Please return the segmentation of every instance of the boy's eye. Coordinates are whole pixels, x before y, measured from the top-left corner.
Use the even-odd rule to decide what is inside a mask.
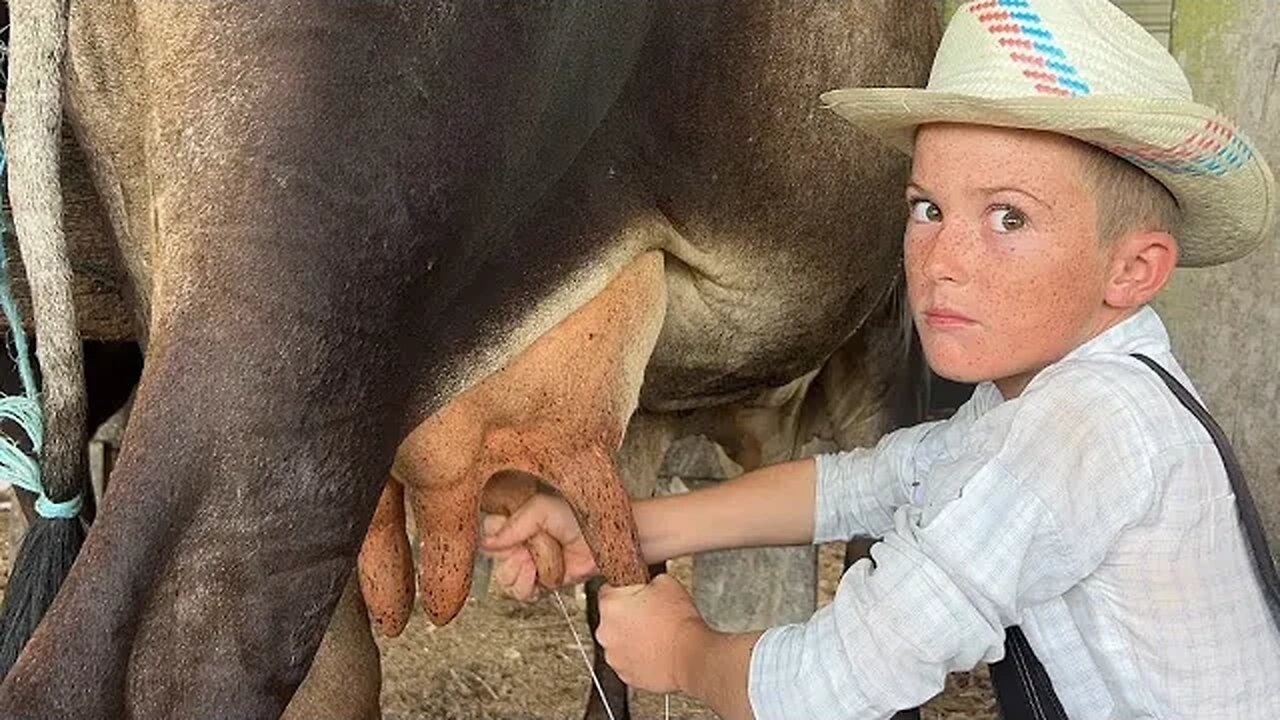
[[[912,220],[916,222],[928,223],[941,221],[942,217],[942,212],[940,207],[928,200],[921,198],[916,198],[908,201],[910,205],[910,215]]]
[[[1021,211],[1011,207],[999,207],[992,210],[989,215],[991,229],[999,233],[1007,233],[1022,229],[1026,223],[1026,217]]]

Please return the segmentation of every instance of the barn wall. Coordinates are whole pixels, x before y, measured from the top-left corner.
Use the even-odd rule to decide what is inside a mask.
[[[1167,47],[1169,46],[1173,0],[1112,0],[1115,4],[1140,23],[1157,39]]]
[[[1280,379],[1280,230],[1274,230],[1264,247],[1243,260],[1218,268],[1179,271],[1156,305],[1171,329],[1175,351],[1239,453],[1269,531],[1273,551],[1280,547]],[[1280,162],[1280,3],[1276,0],[1175,0],[1170,48],[1188,74],[1198,100],[1214,106],[1235,118],[1276,170]]]

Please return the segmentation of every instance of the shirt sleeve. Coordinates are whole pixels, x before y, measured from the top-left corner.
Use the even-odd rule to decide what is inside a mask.
[[[897,508],[910,502],[916,451],[922,440],[937,423],[925,423],[896,431],[884,436],[874,448],[860,448],[847,451],[816,456],[815,529],[814,543],[846,540],[855,536],[882,537],[892,526],[893,514]]]
[[[801,717],[854,719],[887,718],[898,709],[917,706],[942,690],[946,673],[1003,657],[1004,628],[1017,623],[1023,609],[1062,595],[1100,564],[1118,534],[1145,515],[1154,495],[1152,473],[1125,433],[1134,430],[1121,401],[1103,385],[1071,389],[1068,394],[1047,393],[997,407],[975,424],[973,446],[933,464],[922,479],[924,502],[898,507],[883,541],[872,547],[872,558],[855,564],[842,578],[833,602],[805,623],[771,629],[760,638],[752,654],[748,690],[758,720]]]
[[[846,540],[856,536],[882,537],[892,528],[894,511],[913,500],[920,478],[938,457],[952,454],[984,407],[989,406],[999,391],[985,383],[948,419],[903,428],[885,435],[874,448],[864,448],[816,456],[815,543]]]

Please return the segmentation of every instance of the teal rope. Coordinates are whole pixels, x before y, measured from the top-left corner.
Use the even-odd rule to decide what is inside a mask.
[[[17,364],[23,393],[14,397],[0,393],[0,420],[7,419],[16,424],[30,441],[31,451],[27,452],[9,435],[0,435],[0,479],[37,495],[35,511],[43,517],[68,519],[78,517],[83,501],[79,494],[67,501],[55,502],[49,499],[42,484],[38,459],[42,451],[44,426],[39,399],[22,321],[10,286],[7,253],[3,240],[12,232],[12,225],[6,214],[0,213],[0,305],[8,325],[14,351],[11,357]],[[0,130],[0,194],[5,193],[6,163],[3,134]]]

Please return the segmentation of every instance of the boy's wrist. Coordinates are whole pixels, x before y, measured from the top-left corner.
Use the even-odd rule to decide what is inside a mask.
[[[689,629],[681,635],[681,643],[677,650],[676,684],[680,692],[702,701],[725,719],[752,718],[747,688],[751,653],[762,632],[732,634],[717,632],[703,622],[691,623]]]
[[[713,630],[703,622],[689,622],[686,629],[680,634],[680,640],[676,652],[676,683],[681,693],[695,697],[702,697],[702,688],[708,663],[714,654],[714,650],[720,633]]]

